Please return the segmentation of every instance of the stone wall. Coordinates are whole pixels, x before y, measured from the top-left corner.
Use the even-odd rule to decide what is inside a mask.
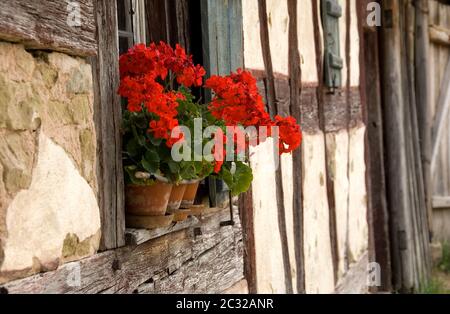
[[[0,283],[41,271],[53,270],[62,263],[94,254],[98,248],[100,236],[100,218],[97,200],[96,159],[96,137],[93,122],[93,91],[91,67],[85,60],[54,52],[26,51],[22,45],[0,42],[0,228]]]

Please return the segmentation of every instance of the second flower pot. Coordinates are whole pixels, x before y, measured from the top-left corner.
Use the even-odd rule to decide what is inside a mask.
[[[187,208],[192,205],[194,204],[195,199],[196,195],[200,182],[200,180],[193,180],[186,184],[186,188],[181,202],[181,207]]]
[[[168,212],[172,213],[179,209],[187,186],[187,184],[183,183],[181,183],[177,185],[173,185],[173,186],[169,199],[168,206],[167,208]]]
[[[163,216],[165,215],[172,189],[172,184],[157,180],[154,184],[148,186],[132,185],[127,185],[125,198],[126,200],[126,210],[128,214],[140,216]]]

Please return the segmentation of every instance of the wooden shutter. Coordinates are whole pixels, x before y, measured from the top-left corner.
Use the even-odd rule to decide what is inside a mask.
[[[241,0],[201,0],[202,39],[203,49],[203,63],[208,77],[212,75],[228,75],[230,72],[243,67],[243,40],[242,17],[242,4]],[[225,184],[221,181],[209,178],[209,188],[212,207],[225,203],[228,197],[228,189]],[[209,100],[211,95],[206,92],[205,99]]]

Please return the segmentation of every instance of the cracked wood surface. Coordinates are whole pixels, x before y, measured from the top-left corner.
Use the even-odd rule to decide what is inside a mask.
[[[94,16],[94,0],[78,0],[75,5],[70,4],[66,1],[60,0],[56,1],[36,0],[32,1],[22,0],[9,0],[7,1],[0,1],[0,39],[24,44],[26,48],[37,49],[53,50],[79,56],[87,56],[96,55],[97,51],[97,42],[95,36],[96,27]],[[79,12],[79,21],[74,19]]]
[[[231,287],[237,282],[243,279],[243,248],[241,226],[236,206],[234,208],[236,225],[221,227],[219,222],[228,220],[230,213],[229,209],[224,209],[219,212],[200,218],[198,226],[183,229],[143,243],[138,245],[129,245],[125,247],[108,251],[80,261],[66,264],[54,271],[40,274],[5,284],[1,289],[6,289],[8,293],[219,293]],[[78,286],[76,278],[81,279]]]

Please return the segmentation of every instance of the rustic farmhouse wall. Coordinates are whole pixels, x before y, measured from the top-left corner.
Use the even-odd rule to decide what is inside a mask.
[[[344,60],[344,67],[342,71],[342,88],[337,89],[334,94],[325,93],[321,83],[321,64],[323,53],[323,42],[320,11],[316,1],[298,1],[296,11],[298,44],[301,72],[301,121],[303,136],[301,163],[293,164],[293,156],[284,156],[281,161],[281,167],[284,197],[282,201],[285,209],[286,234],[288,242],[288,265],[291,275],[293,292],[298,292],[299,280],[303,280],[304,290],[308,293],[332,292],[338,282],[354,264],[363,258],[368,249],[368,232],[364,148],[365,128],[359,91],[360,79],[358,19],[356,1],[340,0],[344,15],[340,18],[340,35],[341,55]],[[282,293],[288,290],[285,275],[286,266],[282,260],[287,258],[282,246],[283,231],[279,227],[280,212],[277,208],[277,188],[272,143],[268,141],[252,152],[251,164],[254,171],[253,192],[257,292]],[[289,10],[289,1],[266,0],[266,9],[269,45],[275,85],[276,102],[280,111],[287,113],[293,109],[289,107],[289,45],[293,31],[289,16],[295,13]],[[268,60],[264,53],[264,37],[261,32],[265,22],[255,13],[262,9],[257,1],[243,0],[243,6],[245,67],[260,75],[262,92],[266,94],[268,87]],[[301,197],[303,211],[302,242],[298,234],[293,205],[296,197]],[[293,184],[297,167],[301,167],[301,191],[293,191]],[[304,275],[299,277],[297,248],[303,249]]]
[[[97,197],[96,160],[96,137],[93,119],[93,90],[91,66],[83,59],[56,52],[28,51],[20,44],[0,42],[0,235],[0,283],[41,271],[53,270],[62,263],[82,258],[95,253],[98,249],[100,237],[100,218]]]

